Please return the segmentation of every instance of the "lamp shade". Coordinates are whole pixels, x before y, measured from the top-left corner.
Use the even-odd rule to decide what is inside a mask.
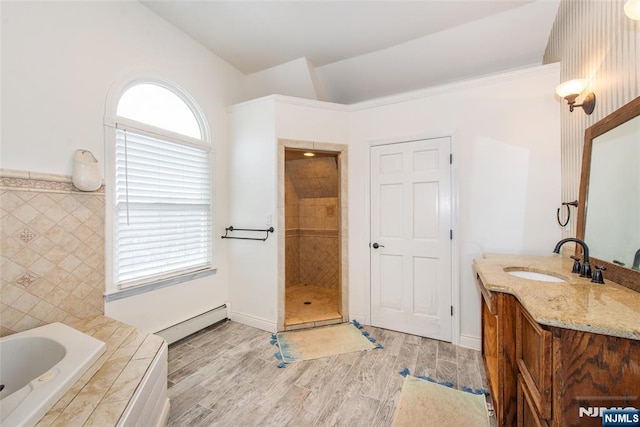
[[[584,91],[586,87],[587,83],[587,79],[574,79],[576,80],[571,80],[563,83],[557,86],[556,89],[557,94],[561,97],[564,98],[571,95],[577,95]]]
[[[631,19],[636,20],[640,20],[640,0],[627,0],[624,6],[624,11],[627,16]]]

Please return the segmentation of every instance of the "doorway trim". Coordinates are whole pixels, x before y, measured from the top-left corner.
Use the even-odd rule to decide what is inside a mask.
[[[375,146],[404,143],[428,139],[445,138],[450,138],[453,161],[451,165],[451,225],[453,232],[453,238],[451,244],[451,303],[453,307],[452,326],[452,344],[460,345],[460,314],[461,310],[460,297],[460,281],[459,244],[460,228],[458,211],[459,201],[459,196],[457,166],[457,155],[455,131],[443,132],[427,133],[401,137],[377,140],[371,140],[366,143],[367,169],[367,177],[369,177],[371,173],[371,148]],[[368,267],[365,273],[365,296],[367,303],[365,307],[365,324],[371,324],[371,257],[368,255]],[[366,203],[367,223],[367,237],[371,243],[371,180],[367,178]]]
[[[337,154],[339,165],[340,175],[339,179],[340,215],[339,233],[340,239],[340,252],[339,256],[341,303],[341,313],[343,322],[348,321],[349,312],[348,308],[349,296],[348,275],[349,271],[348,266],[348,145],[298,140],[278,139],[277,164],[277,206],[278,210],[277,221],[277,229],[282,231],[278,233],[278,272],[277,331],[283,331],[285,324],[286,256],[285,200],[285,149],[297,149],[323,151]]]

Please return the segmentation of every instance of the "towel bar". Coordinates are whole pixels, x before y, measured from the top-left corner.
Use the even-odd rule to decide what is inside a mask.
[[[253,240],[265,241],[269,238],[269,233],[273,233],[275,228],[271,227],[266,229],[255,229],[235,228],[232,226],[228,226],[230,227],[225,228],[225,235],[221,236],[224,240],[225,238],[230,239]],[[244,237],[239,237],[229,236],[228,233],[234,231],[239,231],[262,232],[266,232],[266,236],[264,238]]]

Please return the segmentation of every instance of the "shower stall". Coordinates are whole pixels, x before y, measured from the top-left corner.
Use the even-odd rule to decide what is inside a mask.
[[[340,168],[338,153],[307,150],[285,149],[285,180],[284,184],[285,200],[285,316],[284,323],[285,329],[291,329],[316,326],[342,322],[341,261],[341,243]]]

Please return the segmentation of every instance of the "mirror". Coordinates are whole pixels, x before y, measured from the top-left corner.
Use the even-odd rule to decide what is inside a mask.
[[[590,127],[585,132],[579,207],[577,237],[588,243],[592,260],[591,266],[602,265],[606,267],[605,280],[608,279],[640,292],[640,96]]]

